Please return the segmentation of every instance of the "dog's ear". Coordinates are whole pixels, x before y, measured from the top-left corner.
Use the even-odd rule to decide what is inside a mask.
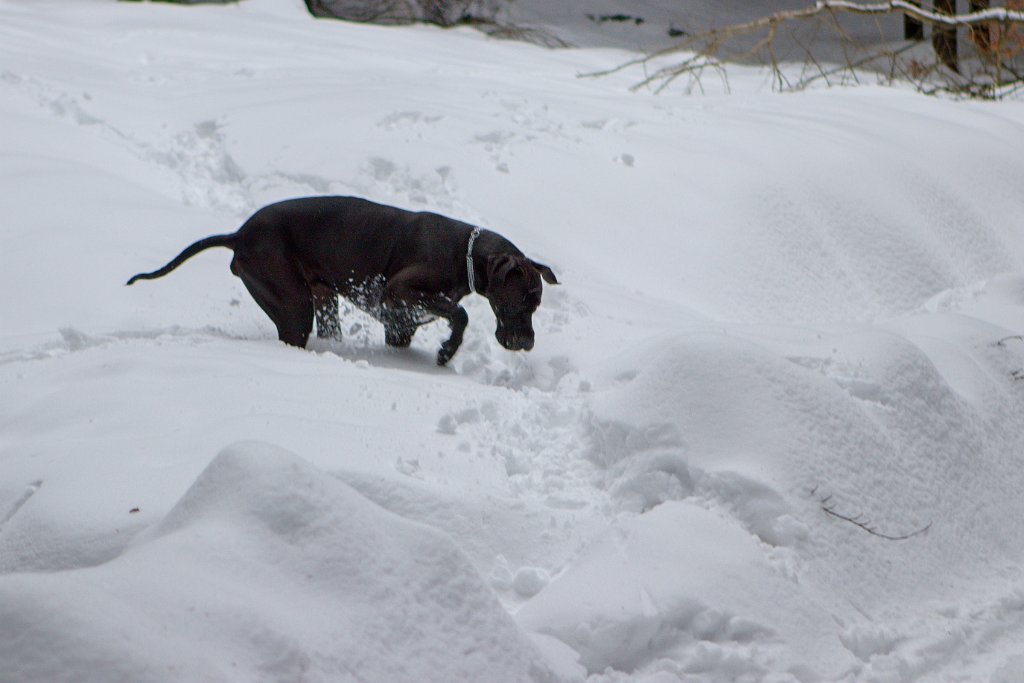
[[[550,267],[532,260],[528,261],[540,274],[547,284],[559,284],[558,280]]]
[[[497,282],[504,282],[507,278],[509,274],[517,265],[515,258],[509,254],[491,254],[487,260],[487,272],[489,280]]]

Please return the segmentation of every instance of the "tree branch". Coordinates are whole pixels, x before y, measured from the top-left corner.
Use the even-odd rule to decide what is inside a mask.
[[[835,504],[832,500],[833,496],[829,495],[819,500],[821,508],[826,514],[854,525],[872,535],[889,541],[903,541],[924,534],[930,530],[932,523],[930,522],[925,526],[915,531],[900,535],[894,535],[881,532],[870,520],[865,519],[862,514],[852,516],[838,512]],[[819,487],[815,486],[810,493],[815,496]]]
[[[882,43],[854,53],[847,48],[856,44],[839,23],[838,14],[873,15],[877,18],[886,15],[901,14],[919,23],[954,31],[958,27],[985,27],[1000,26],[999,40],[1024,22],[1024,12],[1000,7],[983,9],[962,14],[948,14],[927,10],[908,0],[892,0],[864,4],[847,0],[819,0],[810,6],[802,9],[780,11],[751,21],[711,29],[700,33],[688,35],[678,43],[603,71],[580,74],[585,77],[607,76],[641,64],[645,68],[661,58],[680,53],[692,53],[679,62],[653,69],[632,90],[654,86],[657,93],[685,74],[699,83],[701,72],[710,67],[724,74],[723,51],[730,45],[760,32],[765,32],[750,49],[730,58],[741,60],[760,54],[771,70],[773,86],[781,90],[801,89],[820,79],[831,85],[830,76],[844,72],[855,82],[860,82],[858,74],[872,71],[885,77],[876,67],[883,61],[891,83],[897,77],[907,78],[919,91],[930,94],[942,91],[977,97],[998,98],[1017,91],[1024,86],[1022,75],[1009,62],[1017,52],[1003,53],[998,39],[994,49],[978,45],[983,64],[968,76],[957,73],[956,64],[923,64],[915,58],[908,59],[905,66],[897,62],[900,56],[918,44],[913,42],[889,46],[879,34]],[[779,62],[775,48],[779,27],[791,22],[829,17],[843,52],[845,63],[832,70],[819,63],[810,46],[798,41],[798,47],[804,52],[804,69],[795,81],[791,82]],[[1024,52],[1023,44],[1014,49]]]
[[[895,541],[907,540],[916,536],[921,535],[930,530],[932,523],[930,522],[925,526],[915,531],[901,535],[891,535],[881,532],[867,520],[863,520],[859,514],[857,517],[850,517],[836,511],[833,507],[823,504],[821,509],[827,514],[852,524],[872,535],[888,540]]]

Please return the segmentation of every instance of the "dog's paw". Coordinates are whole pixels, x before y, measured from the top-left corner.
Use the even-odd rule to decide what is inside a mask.
[[[455,354],[458,348],[458,345],[451,345],[445,342],[441,347],[437,355],[437,364],[440,366],[445,366]]]

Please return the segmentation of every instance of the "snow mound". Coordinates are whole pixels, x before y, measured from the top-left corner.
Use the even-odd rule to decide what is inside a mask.
[[[50,574],[10,574],[0,578],[0,653],[8,680],[31,681],[440,681],[556,681],[534,644],[520,631],[454,544],[440,532],[384,511],[341,482],[278,447],[245,442],[228,448],[215,458],[163,521],[142,533],[123,554],[98,566]]]
[[[1005,329],[977,319],[947,301],[946,310],[906,317],[884,325],[848,326],[828,334],[792,330],[704,331],[664,336],[615,359],[594,392],[582,430],[587,457],[601,469],[613,502],[620,510],[639,515],[620,524],[523,609],[520,623],[540,626],[578,650],[589,672],[657,670],[659,657],[672,661],[672,673],[694,674],[706,647],[744,662],[748,675],[787,674],[806,681],[841,675],[842,670],[881,672],[894,661],[914,662],[912,680],[956,657],[939,631],[913,621],[900,598],[930,605],[965,600],[963,589],[923,577],[973,575],[985,571],[984,549],[1024,543],[1019,456],[1024,446],[1017,416],[1024,406],[1018,387],[1019,342]],[[754,650],[733,638],[723,646],[721,631],[702,638],[692,620],[706,609],[768,625],[782,641],[808,643],[806,669],[771,666],[762,657],[772,640],[765,634]],[[988,622],[1006,623],[1004,604],[1013,604],[1020,587],[1011,582],[997,587],[976,586],[970,600],[985,607]],[[567,594],[591,596],[582,628],[574,630],[557,610]],[[983,305],[999,306],[1016,291],[1016,277],[996,282]],[[827,591],[806,590],[791,596],[789,583],[814,572]],[[818,627],[837,630],[844,652],[813,639]],[[758,606],[786,604],[785,617],[760,618]],[[970,634],[978,628],[971,614],[949,619]],[[610,591],[605,584],[616,573],[637,578]],[[725,660],[715,660],[709,680],[732,671]],[[818,613],[831,612],[835,624],[810,626]],[[735,574],[732,562],[740,556],[746,575]],[[885,615],[893,626],[878,630],[877,615]],[[973,648],[967,635],[954,644],[961,650]],[[845,605],[826,595],[841,592],[851,601]],[[645,640],[631,644],[625,634],[640,634]],[[962,510],[964,500],[973,501],[969,515]],[[713,577],[714,586],[703,586],[701,577]],[[1014,512],[999,519],[996,510]]]
[[[675,501],[624,522],[590,545],[576,563],[516,614],[521,624],[559,638],[579,653],[581,662],[591,674],[608,670],[632,672],[651,667],[703,681],[761,680],[771,670],[781,677],[775,680],[821,680],[821,675],[803,666],[790,666],[779,644],[796,639],[813,645],[809,650],[822,661],[837,658],[838,643],[829,637],[830,621],[825,611],[808,601],[796,585],[774,570],[750,535],[713,513]],[[785,619],[777,613],[779,604],[788,606]]]
[[[853,327],[836,334],[808,334],[805,339],[775,340],[762,331],[745,335],[707,332],[665,336],[620,359],[602,391],[595,392],[585,432],[589,458],[606,470],[620,488],[644,471],[672,474],[676,495],[649,500],[640,510],[668,499],[723,490],[722,477],[746,478],[752,482],[724,496],[729,505],[748,505],[751,499],[769,500],[771,491],[757,492],[756,481],[784,496],[848,498],[869,506],[873,513],[916,529],[944,516],[959,521],[952,503],[941,491],[960,491],[985,500],[997,493],[1011,503],[1014,489],[1024,485],[1009,454],[1024,448],[1012,415],[1021,407],[1013,373],[1019,362],[1012,350],[995,344],[1006,331],[968,317],[939,313],[909,318],[883,326]],[[747,515],[755,532],[767,543],[779,544],[776,532],[764,533],[765,509]],[[983,524],[970,528],[984,536]]]

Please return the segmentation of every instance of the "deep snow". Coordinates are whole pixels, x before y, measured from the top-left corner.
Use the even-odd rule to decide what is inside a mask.
[[[358,26],[310,19],[299,0],[249,0],[236,6],[187,8],[135,3],[0,0],[0,292],[0,681],[592,681],[1018,681],[1024,668],[1024,380],[1024,258],[1021,103],[958,103],[875,87],[773,95],[762,72],[736,70],[731,95],[628,92],[638,73],[582,80],[577,75],[623,62],[628,52],[548,49],[488,39],[472,31]],[[443,324],[422,330],[408,352],[386,351],[378,325],[351,313],[344,341],[288,349],[227,267],[229,252],[207,252],[160,281],[123,287],[127,275],[161,265],[195,238],[232,229],[257,207],[283,197],[322,193],[355,194],[409,208],[435,210],[497,229],[556,271],[564,285],[545,288],[535,351],[516,355],[497,346],[487,302],[470,296],[466,342],[448,369],[432,365]]]

